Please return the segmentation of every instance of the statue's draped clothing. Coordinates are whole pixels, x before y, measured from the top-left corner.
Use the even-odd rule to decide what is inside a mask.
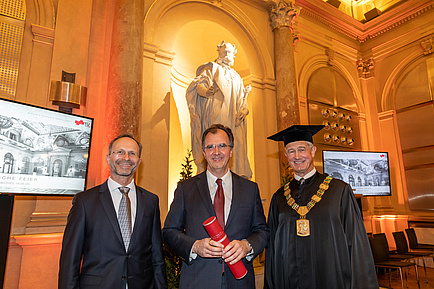
[[[191,129],[192,151],[199,173],[205,170],[206,166],[202,152],[201,141],[202,133],[212,124],[219,123],[229,127],[232,131],[234,135],[234,145],[232,158],[230,164],[231,170],[238,174],[247,178],[251,178],[252,173],[247,156],[246,121],[245,117],[248,113],[247,95],[243,84],[243,80],[235,70],[228,66],[218,64],[214,62],[209,62],[200,66],[196,72],[196,77],[192,82],[187,89],[186,96],[191,118]],[[196,87],[201,84],[208,88],[213,85],[218,88],[217,92],[208,98],[198,95]],[[236,120],[241,116],[243,116],[241,121]]]

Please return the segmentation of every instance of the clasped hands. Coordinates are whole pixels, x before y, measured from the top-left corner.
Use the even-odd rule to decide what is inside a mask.
[[[210,238],[205,238],[197,241],[193,245],[192,252],[197,254],[203,258],[217,258],[221,257],[225,262],[231,265],[235,264],[247,255],[251,250],[249,243],[245,240],[233,240],[225,247],[220,243],[215,241]]]

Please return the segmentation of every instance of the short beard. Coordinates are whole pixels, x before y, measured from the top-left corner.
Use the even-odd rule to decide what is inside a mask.
[[[216,61],[216,63],[226,65],[232,67],[234,65],[234,61],[232,61],[227,58],[218,58]]]

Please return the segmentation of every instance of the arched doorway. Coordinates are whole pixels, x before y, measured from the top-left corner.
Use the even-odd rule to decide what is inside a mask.
[[[8,174],[9,174],[13,173],[14,159],[13,155],[10,153],[6,153],[4,157],[3,164],[2,172]]]
[[[187,151],[191,146],[190,115],[185,96],[187,87],[195,76],[197,67],[217,58],[217,45],[224,40],[236,45],[238,51],[233,68],[240,74],[244,81],[244,85],[251,84],[253,88],[247,99],[250,112],[247,118],[248,157],[255,181],[261,181],[264,187],[269,187],[270,193],[278,184],[278,173],[276,173],[275,183],[266,177],[272,169],[267,163],[267,149],[255,149],[258,142],[264,148],[264,141],[271,132],[267,130],[265,118],[269,121],[276,119],[275,113],[274,69],[271,52],[274,47],[264,41],[273,37],[271,28],[261,32],[256,29],[254,18],[230,0],[224,5],[203,1],[184,1],[169,0],[167,1],[156,1],[146,15],[144,31],[145,50],[144,73],[153,77],[145,80],[143,106],[144,118],[149,117],[144,123],[149,123],[149,132],[157,136],[153,141],[159,140],[158,150],[168,152],[167,164],[168,177],[167,188],[163,188],[163,181],[160,188],[154,187],[151,181],[147,187],[157,191],[168,191],[167,204],[171,203],[174,191],[179,180],[179,172]],[[141,169],[138,174],[143,178],[151,180],[154,174],[161,176],[166,172],[148,171]],[[268,20],[268,12],[264,9],[261,16]],[[261,162],[261,166],[255,166],[255,160]],[[168,147],[162,147],[160,143],[168,143]],[[147,157],[152,161],[154,154]],[[162,216],[165,210],[164,205],[162,209]],[[161,162],[166,161],[162,155]],[[166,200],[161,198],[163,204]]]
[[[22,159],[21,170],[21,174],[28,174],[30,171],[30,159],[29,157],[25,157]]]

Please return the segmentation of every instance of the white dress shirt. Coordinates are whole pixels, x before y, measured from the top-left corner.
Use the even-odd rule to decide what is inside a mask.
[[[225,221],[225,225],[228,218],[231,206],[232,198],[232,175],[229,169],[228,172],[221,178],[222,180],[222,185],[224,193],[225,199],[224,213]],[[212,173],[207,170],[206,172],[209,190],[212,202],[213,203],[214,203],[214,199],[217,191],[218,186],[216,182],[218,178],[212,174]]]
[[[110,177],[109,178],[107,183],[111,195],[116,214],[118,217],[119,209],[119,205],[122,197],[122,193],[120,192],[119,187],[123,187],[123,186],[116,182]],[[130,188],[128,195],[130,199],[131,205],[131,219],[132,223],[131,234],[133,231],[136,214],[137,208],[137,200],[136,187],[133,179],[126,187]]]
[[[122,196],[122,194],[119,189],[119,187],[124,187],[115,181],[110,177],[109,178],[107,183],[110,192],[117,217],[118,217],[119,211],[119,207]],[[130,189],[128,193],[128,197],[130,198],[131,208],[131,219],[132,223],[131,234],[133,233],[134,224],[136,215],[137,207],[137,200],[136,187],[134,183],[134,179],[126,186]],[[126,289],[128,289],[128,282],[126,285]]]
[[[225,225],[229,215],[232,202],[233,189],[232,188],[232,174],[230,170],[222,177],[222,183],[225,199],[224,213],[225,217]],[[218,178],[211,173],[207,169],[206,173],[208,185],[209,190],[212,203],[213,203],[217,190],[218,186],[216,182]],[[197,254],[192,252],[193,246],[190,251],[190,255],[189,257],[190,261],[197,258]],[[250,261],[253,257],[253,247],[250,252],[247,254],[246,259]]]

